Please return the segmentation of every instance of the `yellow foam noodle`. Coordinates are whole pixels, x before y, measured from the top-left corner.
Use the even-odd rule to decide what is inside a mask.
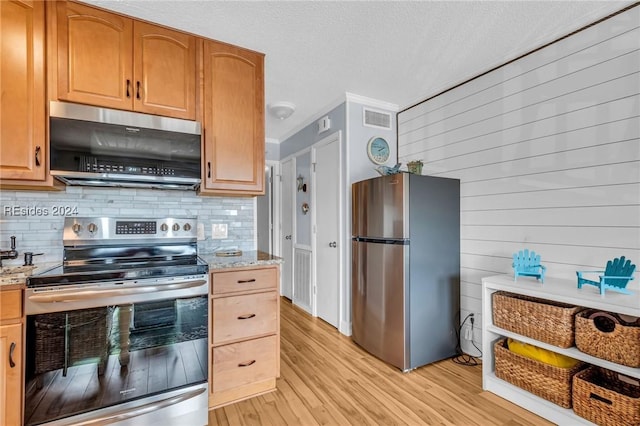
[[[531,359],[539,361],[546,364],[562,368],[573,368],[579,361],[573,358],[544,349],[509,338],[508,338],[507,342],[509,350],[513,352]]]

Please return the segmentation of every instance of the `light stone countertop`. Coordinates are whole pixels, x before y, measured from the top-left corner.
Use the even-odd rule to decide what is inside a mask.
[[[26,285],[27,278],[31,276],[42,272],[54,267],[58,266],[61,262],[46,262],[27,266],[17,265],[8,265],[0,267],[0,287],[5,286]]]
[[[210,270],[233,268],[256,266],[275,265],[283,263],[283,259],[274,255],[260,251],[245,251],[240,256],[223,257],[217,256],[213,253],[209,253],[199,254],[199,257],[208,263]]]
[[[30,265],[28,266],[4,266],[0,267],[0,286],[7,285],[15,285],[26,284],[26,279],[31,275],[36,268],[36,265]]]

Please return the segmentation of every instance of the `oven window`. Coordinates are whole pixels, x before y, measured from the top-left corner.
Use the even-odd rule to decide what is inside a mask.
[[[27,316],[27,348],[25,402],[25,425],[34,425],[207,381],[207,326],[208,307],[206,295],[192,298],[166,300],[33,315]]]

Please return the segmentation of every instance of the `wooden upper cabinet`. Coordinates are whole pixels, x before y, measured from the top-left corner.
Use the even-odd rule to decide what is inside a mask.
[[[132,45],[133,23],[131,19],[71,2],[57,2],[58,53],[58,99],[120,109],[132,109],[133,101]]]
[[[135,83],[134,110],[155,114],[187,119],[195,119],[196,72],[196,37],[141,22],[134,22],[134,77]]]
[[[45,56],[44,37],[45,28],[44,13],[44,3],[37,1],[0,1],[0,135],[0,179],[38,181],[45,181],[46,158],[45,71],[44,60]]]
[[[58,99],[112,108],[130,110],[185,119],[195,120],[196,74],[196,37],[76,3],[63,1],[57,3],[57,38]]]
[[[264,132],[264,56],[259,53],[212,41],[204,41],[204,120],[205,136],[203,160],[203,181],[200,193],[207,194],[256,195],[264,193],[264,153],[265,149]]]

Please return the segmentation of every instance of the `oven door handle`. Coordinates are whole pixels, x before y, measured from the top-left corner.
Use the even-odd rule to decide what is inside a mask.
[[[92,299],[99,297],[110,297],[125,296],[134,294],[157,293],[155,292],[179,290],[197,287],[207,284],[207,280],[195,280],[178,283],[125,288],[108,289],[96,290],[84,289],[77,291],[56,291],[39,294],[33,294],[28,297],[30,301],[38,303],[47,303],[70,302],[81,300]]]
[[[76,423],[73,424],[77,426],[103,425],[120,422],[164,408],[169,406],[174,405],[195,397],[206,391],[206,388],[201,388],[155,402],[146,404],[136,408],[123,410],[119,411]]]

